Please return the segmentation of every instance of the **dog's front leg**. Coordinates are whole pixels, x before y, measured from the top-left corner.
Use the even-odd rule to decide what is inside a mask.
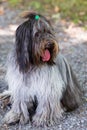
[[[11,91],[7,90],[5,91],[1,93],[0,92],[0,97],[1,107],[4,108],[7,106],[7,105],[12,104],[11,99],[10,100],[12,93],[11,95]],[[15,113],[12,109],[11,107],[11,109],[5,116],[2,122],[8,124],[10,124],[18,121],[19,119],[19,114]]]
[[[42,126],[50,124],[49,123],[49,117],[50,113],[49,102],[46,102],[43,101],[39,102],[39,103],[37,107],[35,115],[33,116],[33,120],[32,121],[33,125],[39,127],[37,126]]]
[[[41,102],[39,102],[37,107],[36,112],[34,116],[32,121],[33,125],[38,127],[39,126],[45,126],[46,125],[47,126],[52,125],[56,123],[57,123],[58,119],[62,116],[63,110],[61,107],[60,103],[60,99],[59,102],[57,98],[56,100],[56,96],[54,99],[52,98],[49,99],[44,102],[44,100],[41,100]]]
[[[55,114],[51,107],[51,105],[49,99],[47,100],[43,99],[42,98],[40,102],[38,102],[38,105],[34,116],[33,117],[32,122],[34,126],[38,127],[39,126],[43,126],[41,127],[46,126],[52,125],[56,122],[53,120],[53,117]]]
[[[11,107],[10,111],[6,114],[3,120],[3,123],[9,124],[13,124],[20,121],[23,125],[24,124],[28,122],[29,121],[29,117],[28,106],[27,107],[28,102],[25,100],[24,99],[25,94],[26,96],[25,92],[23,95],[24,89],[22,90],[23,89],[20,90],[19,88],[19,90],[13,93],[11,93],[9,92],[8,94],[8,91],[1,94],[1,98],[2,96],[1,100],[2,99],[6,97],[9,97],[11,101]]]
[[[10,111],[6,114],[3,120],[3,123],[10,124],[15,124],[16,122],[20,122],[22,124],[26,124],[29,120],[29,115],[26,102],[22,101],[14,101],[12,105],[12,107]]]

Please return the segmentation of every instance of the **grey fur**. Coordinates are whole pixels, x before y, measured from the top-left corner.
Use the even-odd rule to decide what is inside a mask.
[[[66,110],[72,110],[79,106],[80,100],[80,93],[77,82],[76,81],[74,78],[71,68],[66,59],[59,53],[55,59],[55,64],[51,66],[47,65],[47,64],[37,67],[39,68],[34,68],[32,71],[32,67],[30,68],[28,72],[24,74],[20,72],[17,64],[16,63],[16,53],[15,51],[11,51],[13,52],[9,55],[8,62],[8,66],[6,78],[9,87],[6,93],[10,92],[11,94],[12,107],[9,113],[8,112],[4,119],[4,121],[8,124],[13,123],[11,122],[16,122],[17,120],[21,120],[21,122],[27,122],[32,119],[32,123],[37,126],[44,125],[52,124],[57,121],[57,119],[61,117],[62,113]],[[28,111],[32,109],[34,109],[34,113],[33,114],[31,119],[30,115],[31,117],[31,113]],[[34,104],[36,104],[35,109],[34,106]],[[36,99],[36,103],[35,101]]]

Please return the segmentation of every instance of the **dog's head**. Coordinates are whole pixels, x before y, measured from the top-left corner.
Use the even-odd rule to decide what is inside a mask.
[[[16,31],[16,46],[17,62],[19,66],[20,71],[25,72],[27,72],[31,65],[32,66],[37,66],[41,65],[46,64],[52,65],[54,63],[54,59],[56,56],[58,52],[58,42],[57,44],[53,29],[50,23],[44,16],[34,13],[30,13],[26,15],[27,20],[18,27]]]

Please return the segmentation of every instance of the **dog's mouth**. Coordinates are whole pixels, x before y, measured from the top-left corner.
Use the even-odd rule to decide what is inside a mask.
[[[57,42],[52,41],[50,42],[48,41],[45,45],[45,46],[41,54],[41,60],[42,62],[46,62],[50,65],[53,65],[54,63],[54,57],[55,59],[57,52],[58,54],[58,48],[57,50],[58,47],[56,43]]]
[[[49,60],[52,58],[54,47],[55,46],[54,43],[48,42],[45,46],[45,48],[41,56],[42,57],[42,61],[45,62],[51,61]]]
[[[41,56],[42,58],[43,63],[44,62],[49,61],[51,57],[50,52],[48,49],[45,49],[45,50]]]

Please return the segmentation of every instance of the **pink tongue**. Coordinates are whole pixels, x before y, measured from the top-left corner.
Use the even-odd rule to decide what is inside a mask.
[[[42,61],[49,61],[50,59],[50,53],[48,49],[47,48],[42,56]]]

